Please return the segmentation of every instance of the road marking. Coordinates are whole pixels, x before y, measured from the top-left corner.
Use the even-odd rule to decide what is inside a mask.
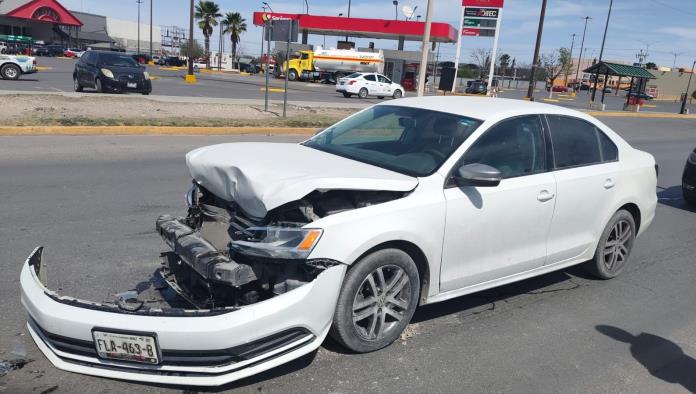
[[[650,104],[645,104],[641,105],[641,107],[650,108],[656,108],[657,106],[658,105]]]
[[[543,101],[550,102],[558,102],[561,100],[555,99],[544,98]]]
[[[43,71],[52,70],[53,68],[54,67],[46,66],[38,66],[36,67],[37,71]]]
[[[52,87],[50,88],[58,92],[63,92],[63,90],[58,89],[54,87]]]
[[[269,88],[268,91],[270,92],[274,92],[281,93],[285,92],[285,89],[279,88]],[[259,91],[265,91],[265,88],[263,87],[259,89],[261,90]]]
[[[559,100],[568,101],[573,101],[576,99],[572,98],[559,98]]]

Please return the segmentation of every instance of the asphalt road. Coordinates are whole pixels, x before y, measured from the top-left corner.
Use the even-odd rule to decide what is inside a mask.
[[[157,66],[148,66],[149,73],[159,79],[153,80],[153,95],[165,96],[246,99],[263,99],[265,95],[265,79],[263,75],[212,74],[197,73],[198,83],[194,85],[186,84],[183,79],[186,71],[169,69]],[[37,64],[45,69],[35,74],[23,76],[19,81],[0,81],[0,90],[35,92],[69,92],[73,90],[72,77],[75,59],[40,57]],[[288,95],[289,102],[353,103],[376,103],[382,101],[376,98],[361,100],[356,97],[347,99],[335,92],[334,85],[303,82],[289,82]],[[582,91],[575,98],[568,94],[554,93],[550,103],[578,109],[587,109],[590,98],[587,91]],[[673,101],[650,101],[640,110],[644,112],[659,112],[678,113],[681,104]],[[526,82],[521,81],[517,84],[512,83],[508,89],[504,83],[504,91],[500,93],[499,97],[522,99],[527,93]],[[609,92],[605,96],[606,110],[622,110],[625,92],[621,91],[618,95]],[[273,100],[283,100],[284,80],[270,78],[269,98]],[[548,92],[537,91],[534,96],[538,100],[548,99]],[[696,105],[690,104],[689,108],[692,113],[696,112]],[[601,93],[597,93],[596,102],[600,103]],[[408,91],[407,96],[414,94]]]
[[[653,153],[660,164],[659,201],[655,223],[636,244],[628,269],[619,277],[610,281],[591,280],[580,269],[571,269],[418,309],[408,338],[380,351],[364,355],[349,354],[329,340],[314,354],[258,376],[219,389],[243,392],[490,392],[535,393],[543,392],[660,393],[696,392],[696,264],[696,211],[684,207],[678,187],[683,163],[696,142],[696,121],[686,120],[608,118],[604,120],[637,147]],[[183,154],[191,148],[224,141],[256,140],[273,141],[300,139],[291,137],[4,137],[0,138],[0,269],[0,299],[4,300],[0,322],[0,360],[16,358],[11,352],[25,352],[34,361],[0,379],[0,392],[27,393],[51,390],[56,393],[87,392],[181,392],[182,388],[135,384],[68,373],[53,368],[31,341],[24,326],[26,317],[19,301],[19,274],[22,263],[35,245],[46,245],[49,286],[65,294],[97,300],[112,299],[111,294],[133,287],[156,269],[158,253],[165,247],[154,232],[154,218],[163,213],[184,213],[184,194],[189,182]]]

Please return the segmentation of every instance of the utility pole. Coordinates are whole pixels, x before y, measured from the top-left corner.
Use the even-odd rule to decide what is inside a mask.
[[[427,72],[428,55],[432,18],[433,4],[435,0],[428,0],[427,6],[425,27],[424,32],[422,43],[422,49],[420,66],[419,73],[418,89],[417,93],[418,97],[423,96],[425,87],[425,80]]]
[[[350,18],[351,4],[351,0],[349,0],[348,3],[347,18]],[[347,43],[348,41],[348,35],[346,35],[345,40]]]
[[[584,25],[583,34],[581,42],[580,53],[577,67],[576,68],[575,84],[576,88],[574,90],[575,93],[581,84],[582,83],[578,83],[578,78],[579,72],[581,65],[581,61],[583,56],[583,52],[585,36],[586,32],[587,24],[588,20],[593,18],[586,16],[582,18],[585,20]]]
[[[498,11],[498,18],[497,20],[493,45],[490,64],[489,75],[487,86],[487,95],[492,96],[493,81],[495,74],[495,66],[497,55],[497,51],[498,43],[502,21],[502,14],[503,10],[501,7]]]
[[[395,20],[398,20],[398,0],[393,0],[392,2],[395,8]]]
[[[152,60],[153,52],[153,1],[155,0],[150,0],[150,37],[149,48],[150,48],[149,52],[150,60]]]
[[[138,5],[137,20],[138,18],[137,35],[137,53],[139,56],[140,52],[140,5],[142,4],[143,0],[135,0]]]
[[[574,40],[576,35],[574,32],[571,36],[572,36],[572,38],[570,50],[570,54],[569,55],[571,64],[572,66],[573,59],[572,55],[573,55],[574,44]],[[565,71],[565,81],[566,87],[568,84],[568,73],[570,70],[568,67]]]
[[[219,32],[218,59],[218,70],[221,71],[222,69],[222,57],[223,47],[222,49],[223,41],[223,28],[224,24],[221,20]],[[234,66],[234,58],[233,60],[233,68]]]
[[[645,61],[648,56],[648,53],[642,51],[644,50],[640,49],[639,53],[634,56],[638,59],[638,61],[641,65],[644,64]]]
[[[542,35],[547,2],[547,0],[542,0],[542,6],[540,14],[539,22],[534,53],[533,58],[532,66],[530,74],[529,85],[527,94],[526,99],[533,101],[533,93],[536,82],[535,74],[538,67],[539,59],[539,54]]]
[[[608,12],[604,31],[603,38],[600,50],[599,58],[598,62],[601,62],[603,57],[603,52],[605,44],[611,13],[613,2],[613,0],[610,0]],[[594,102],[596,94],[596,90],[598,81],[599,71],[596,72],[595,79],[594,88],[592,92],[591,98],[591,102]],[[605,79],[604,83],[605,87],[607,82]],[[604,96],[604,88],[603,92],[602,96]]]
[[[196,83],[196,78],[194,74],[193,59],[194,33],[194,0],[190,0],[189,25],[188,51],[187,55],[188,59],[188,72],[186,76],[186,83]]]
[[[672,52],[670,53],[674,56],[673,67],[672,67],[673,69],[676,68],[677,57],[681,54],[683,54],[683,52],[678,53],[676,52]]]
[[[686,105],[689,92],[690,88],[691,79],[695,71],[696,65],[696,60],[693,61],[691,73],[689,76],[687,87],[683,97],[680,113],[681,114],[686,114]]]

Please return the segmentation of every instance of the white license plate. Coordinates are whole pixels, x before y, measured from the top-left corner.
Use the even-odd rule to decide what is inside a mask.
[[[137,83],[133,82],[128,82],[127,85],[128,88],[137,88]]]
[[[94,343],[99,357],[109,359],[138,362],[149,364],[159,364],[159,355],[156,340],[154,336],[134,334],[115,333],[99,331],[94,330],[93,333]]]

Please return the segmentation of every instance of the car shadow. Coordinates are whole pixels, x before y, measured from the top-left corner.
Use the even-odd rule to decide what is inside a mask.
[[[658,203],[664,205],[694,213],[696,213],[696,207],[688,205],[684,200],[681,185],[671,186],[672,187],[663,188],[658,186],[658,190],[657,194],[658,198]]]
[[[39,80],[37,79],[21,78],[20,76],[20,79],[12,80],[2,80],[5,82],[39,82]]]
[[[595,330],[617,341],[629,344],[631,355],[653,376],[666,382],[680,385],[690,392],[696,393],[696,359],[684,353],[683,349],[675,343],[665,338],[649,333],[642,333],[634,335],[620,328],[607,325],[597,325]]]

